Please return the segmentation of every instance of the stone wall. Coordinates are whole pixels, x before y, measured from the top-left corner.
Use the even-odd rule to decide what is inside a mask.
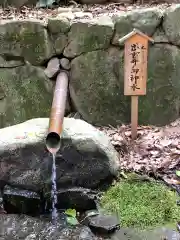
[[[21,122],[31,118],[49,116],[54,82],[54,76],[50,80],[46,69],[48,61],[55,57],[62,59],[68,59],[70,62],[70,79],[69,88],[71,108],[66,112],[75,111],[80,113],[83,119],[91,123],[99,125],[107,124],[116,125],[130,121],[130,98],[123,95],[123,66],[124,68],[123,46],[118,46],[118,39],[130,32],[134,27],[154,38],[156,44],[150,45],[148,61],[148,88],[147,95],[140,98],[139,109],[139,117],[140,123],[147,124],[163,125],[178,118],[180,114],[180,27],[179,19],[180,13],[180,5],[174,5],[164,10],[158,7],[135,10],[126,13],[122,12],[117,13],[112,16],[103,16],[94,18],[89,15],[77,18],[76,12],[75,14],[66,13],[60,14],[55,17],[48,17],[44,20],[27,20],[1,21],[0,28],[0,127],[6,126]]]

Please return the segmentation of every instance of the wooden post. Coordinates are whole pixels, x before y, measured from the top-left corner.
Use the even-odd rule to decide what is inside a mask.
[[[135,28],[133,31],[125,36],[119,40],[119,44],[125,41],[125,48],[124,53],[125,57],[124,70],[124,95],[131,96],[131,133],[132,139],[136,139],[137,135],[138,117],[138,96],[145,95],[146,95],[147,70],[148,45],[148,41],[154,42],[153,39],[144,34]]]

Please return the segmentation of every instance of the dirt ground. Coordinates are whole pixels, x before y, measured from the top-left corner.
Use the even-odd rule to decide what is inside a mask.
[[[92,18],[100,16],[105,15],[111,16],[121,12],[126,12],[131,11],[134,9],[140,9],[150,7],[154,7],[158,6],[159,8],[164,9],[173,4],[164,3],[166,4],[156,4],[158,3],[152,1],[152,3],[144,4],[126,4],[118,3],[96,4],[92,4],[88,5],[84,4],[77,4],[73,1],[69,1],[72,2],[68,5],[60,5],[53,8],[39,8],[41,9],[36,8],[22,7],[18,9],[10,7],[8,8],[0,8],[0,21],[3,20],[13,20],[34,19],[38,19],[46,21],[48,17],[56,17],[63,14],[68,12],[69,14],[74,13],[80,12],[85,14],[78,14],[74,17],[77,18]]]
[[[180,118],[174,122],[164,127],[142,126],[138,126],[138,138],[134,141],[131,140],[131,130],[130,126],[123,126],[116,128],[111,127],[99,128],[109,136],[114,147],[119,153],[120,158],[121,168],[127,171],[134,171],[138,173],[149,174],[147,175],[162,179],[168,184],[180,184],[180,179],[179,181],[176,175],[176,170],[180,170]]]

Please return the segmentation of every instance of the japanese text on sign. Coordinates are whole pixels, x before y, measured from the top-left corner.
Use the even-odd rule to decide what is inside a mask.
[[[143,39],[142,37],[135,36],[126,41],[125,48],[125,95],[144,95],[146,94],[146,90],[147,60],[147,39]]]
[[[140,70],[139,66],[140,60],[140,55],[142,50],[146,50],[145,49],[144,45],[138,43],[135,43],[131,44],[131,54],[130,52],[131,58],[131,63],[132,65],[130,79],[131,84],[131,88],[134,92],[136,89],[140,89],[140,87],[138,87],[138,85],[140,77]]]

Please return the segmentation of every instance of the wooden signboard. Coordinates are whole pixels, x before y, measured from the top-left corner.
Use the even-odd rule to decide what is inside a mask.
[[[145,95],[146,95],[147,70],[148,45],[148,41],[154,42],[153,39],[144,34],[135,28],[133,31],[125,36],[119,40],[120,43],[125,42],[124,61],[124,95],[132,96],[131,97],[131,121],[132,137],[134,140],[137,136],[138,116],[138,96]]]

